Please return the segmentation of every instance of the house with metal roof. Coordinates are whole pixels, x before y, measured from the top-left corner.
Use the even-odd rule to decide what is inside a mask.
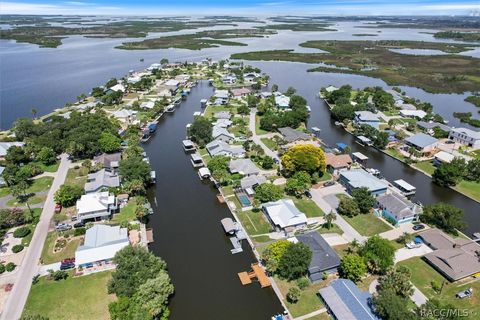
[[[399,226],[400,224],[413,222],[417,220],[420,213],[420,209],[418,205],[412,202],[400,195],[396,193],[391,193],[389,194],[385,194],[378,197],[376,199],[375,211],[378,216],[381,216],[391,223],[395,226]]]
[[[344,170],[340,171],[339,182],[344,186],[350,194],[354,189],[366,187],[370,191],[373,196],[378,196],[386,193],[387,191],[388,184],[362,169],[354,169],[350,170]]]
[[[297,209],[295,205],[291,199],[283,199],[273,202],[264,203],[262,206],[263,211],[269,219],[273,226],[274,226],[278,229],[288,232],[292,231],[299,228],[305,227],[307,224],[307,219],[306,215]]]
[[[119,226],[113,226],[98,224],[86,230],[84,244],[78,247],[75,253],[75,263],[77,267],[89,267],[96,263],[110,263],[113,258],[118,251],[129,245],[128,230]]]
[[[252,190],[256,188],[257,186],[267,182],[267,180],[265,176],[261,175],[249,175],[251,176],[246,176],[241,179],[240,182],[241,188],[244,190],[250,189]]]
[[[115,188],[120,186],[120,178],[116,173],[110,172],[105,169],[101,169],[100,171],[93,173],[87,175],[87,181],[84,187],[85,193],[90,193],[99,191],[105,188]]]
[[[448,163],[449,163],[456,157],[452,154],[444,151],[440,151],[434,155],[433,164],[436,166],[440,166],[441,164]]]
[[[260,173],[260,169],[254,164],[252,160],[248,159],[235,159],[230,161],[229,166],[229,171],[233,174],[237,173],[242,175],[245,176],[256,175]]]
[[[369,111],[356,111],[354,114],[354,120],[353,120],[355,124],[361,125],[363,124],[371,126],[377,129],[379,128],[380,118],[378,115]]]
[[[421,153],[424,154],[430,153],[436,149],[438,144],[438,139],[435,138],[424,133],[418,133],[409,137],[404,140],[406,145],[414,148]]]
[[[118,169],[122,154],[121,152],[116,152],[118,153],[109,153],[111,154],[104,153],[94,157],[93,160],[93,164],[95,165],[99,164],[108,171],[113,171],[117,169]]]
[[[276,96],[275,97],[275,104],[277,108],[282,109],[286,109],[290,107],[289,105],[290,101],[290,97],[283,95],[278,95]]]
[[[449,137],[447,137],[451,140],[476,149],[480,149],[480,132],[466,128],[452,128],[449,133]]]
[[[111,196],[107,190],[106,192],[101,192],[89,193],[81,196],[80,200],[77,200],[76,207],[78,219],[80,221],[88,220],[92,219],[96,220],[103,219],[108,219],[117,208],[116,203],[116,197],[112,194]]]
[[[245,149],[242,146],[230,145],[228,143],[218,140],[214,140],[206,145],[207,152],[208,152],[211,157],[219,155],[228,156],[236,158],[241,158],[245,157],[246,153]]]
[[[450,127],[444,124],[437,122],[433,122],[417,121],[416,125],[421,129],[429,131],[435,129],[433,128],[438,128],[445,131],[449,132],[451,129]]]
[[[414,118],[423,119],[427,114],[426,112],[422,110],[417,110],[404,109],[400,110],[400,115],[403,117]]]
[[[322,280],[324,273],[336,273],[340,263],[340,258],[336,252],[332,248],[318,232],[315,231],[295,236],[301,242],[308,246],[312,253],[312,258],[308,270],[308,275],[311,281],[314,282]]]
[[[334,319],[341,320],[382,320],[377,316],[376,316],[372,308],[372,295],[367,292],[362,292],[351,280],[345,279],[339,279],[332,281],[330,285],[319,290],[320,297]]]
[[[19,147],[23,147],[25,143],[23,142],[0,142],[0,159],[5,157],[8,151],[8,149],[12,147],[13,146]]]
[[[283,137],[283,139],[290,143],[293,142],[303,140],[310,140],[311,138],[309,135],[303,132],[294,129],[290,127],[282,127],[284,128],[279,128],[278,130]]]
[[[219,126],[213,126],[212,131],[212,136],[214,140],[220,141],[227,142],[227,143],[232,141],[235,139],[235,135],[229,132],[225,127]]]

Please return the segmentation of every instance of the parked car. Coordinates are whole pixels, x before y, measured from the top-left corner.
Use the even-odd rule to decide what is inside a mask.
[[[78,222],[74,224],[73,227],[76,228],[80,228],[85,227],[85,223],[83,222]]]
[[[70,263],[66,264],[62,263],[60,266],[60,270],[65,270],[75,268],[75,263]]]
[[[62,209],[62,206],[61,205],[57,203],[55,206],[55,210],[54,211],[55,213],[59,213]]]
[[[451,140],[447,140],[443,143],[448,144],[454,144],[455,142]]]
[[[415,242],[416,241],[412,241],[408,243],[407,242],[406,246],[408,249],[412,249],[421,247],[421,243]]]
[[[469,298],[473,296],[473,288],[469,288],[469,289],[462,291],[456,294],[456,297],[461,298],[459,299]]]
[[[312,198],[312,194],[307,190],[306,192],[305,190],[305,196],[310,199]]]
[[[76,215],[71,217],[71,221],[73,222],[78,220],[78,216]]]
[[[416,231],[422,230],[425,229],[425,225],[421,224],[417,224],[413,226],[412,229]]]
[[[324,183],[323,186],[326,187],[332,186],[336,184],[335,183],[334,181],[328,181]]]
[[[61,223],[57,225],[56,224],[55,229],[58,231],[64,231],[72,229],[72,226],[68,224],[64,223]]]

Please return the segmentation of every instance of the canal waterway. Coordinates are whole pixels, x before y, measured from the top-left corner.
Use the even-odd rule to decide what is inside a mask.
[[[155,212],[148,225],[153,228],[155,241],[150,247],[155,254],[166,260],[175,288],[175,294],[170,305],[172,319],[203,319],[262,320],[269,319],[273,314],[284,311],[272,288],[261,289],[257,283],[246,286],[241,285],[237,273],[249,270],[250,264],[256,261],[247,241],[243,243],[244,252],[233,255],[229,252],[232,246],[219,221],[225,217],[231,217],[231,213],[225,204],[220,204],[216,198],[217,190],[212,187],[210,183],[202,182],[197,175],[197,170],[192,167],[189,156],[184,151],[181,144],[186,134],[185,125],[193,120],[193,113],[200,110],[200,99],[210,97],[213,93],[213,87],[202,81],[197,87],[193,88],[189,96],[173,114],[165,114],[160,120],[156,134],[144,147],[157,174],[157,183],[149,196]]]

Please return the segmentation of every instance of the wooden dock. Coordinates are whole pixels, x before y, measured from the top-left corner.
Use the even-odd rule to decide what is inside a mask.
[[[270,280],[266,274],[265,270],[258,264],[252,264],[251,266],[252,270],[249,272],[242,272],[238,273],[239,278],[242,284],[243,285],[247,285],[252,283],[252,281],[256,279],[260,284],[261,288],[263,288],[271,286]]]

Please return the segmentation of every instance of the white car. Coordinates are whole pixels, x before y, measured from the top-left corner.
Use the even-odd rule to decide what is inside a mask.
[[[421,247],[421,243],[417,243],[413,241],[412,241],[408,243],[407,242],[406,246],[408,249],[412,249]]]

